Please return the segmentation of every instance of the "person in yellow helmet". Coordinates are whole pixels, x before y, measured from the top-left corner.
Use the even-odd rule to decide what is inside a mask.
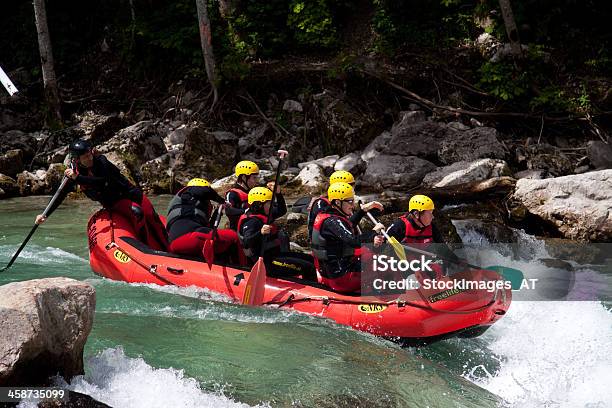
[[[444,240],[443,236],[432,224],[434,217],[433,212],[435,208],[433,200],[425,195],[418,194],[411,197],[409,204],[408,212],[393,222],[386,231],[388,235],[394,237],[398,241],[404,244],[412,245],[424,249],[431,244],[444,244]],[[436,245],[436,252],[443,256],[452,260],[461,261],[446,245]],[[377,236],[374,241],[379,246],[384,240],[383,236]]]
[[[279,200],[273,208],[272,203],[272,190],[266,187],[255,187],[249,191],[248,198],[249,207],[238,221],[238,234],[240,242],[245,254],[253,265],[261,254],[262,244],[264,248],[263,257],[269,275],[274,277],[291,276],[300,276],[305,279],[315,280],[316,276],[312,257],[305,254],[289,251],[289,242],[287,236],[274,224],[274,220],[284,215],[287,211],[284,199],[278,189],[275,197]]]
[[[318,214],[314,222],[311,243],[315,264],[321,276],[320,283],[324,284],[341,293],[350,293],[359,291],[361,286],[361,248],[364,243],[372,243],[374,236],[374,231],[359,234],[356,227],[366,212],[376,208],[382,209],[382,205],[376,202],[368,203],[355,212],[354,207],[354,193],[353,188],[349,183],[339,182],[330,185],[328,193],[329,206]],[[385,229],[383,225],[379,223],[374,228],[376,232]]]
[[[314,222],[318,214],[324,211],[331,204],[326,194],[321,196],[310,203],[309,210],[308,221],[307,221],[309,237],[311,240]],[[329,180],[329,185],[340,182],[346,183],[350,185],[354,188],[355,184],[355,178],[349,171],[339,170],[331,173]]]
[[[243,215],[248,207],[248,194],[251,189],[259,185],[259,168],[257,164],[251,161],[243,160],[238,163],[235,167],[235,174],[237,178],[236,182],[232,188],[228,190],[225,196],[225,200],[227,204],[226,209],[226,214],[230,222],[230,229],[237,230],[238,219]]]
[[[178,191],[169,204],[166,225],[169,242],[169,251],[177,254],[198,257],[203,257],[203,249],[206,241],[213,238],[213,227],[211,219],[213,215],[213,201],[221,205],[225,201],[211,187],[209,182],[202,178],[192,178],[185,187]],[[228,229],[216,229],[214,250],[219,256],[214,256],[218,261],[238,263],[238,238],[236,232]]]

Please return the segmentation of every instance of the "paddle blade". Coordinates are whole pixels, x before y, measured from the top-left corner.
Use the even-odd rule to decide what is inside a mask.
[[[401,260],[405,260],[407,259],[405,251],[405,249],[401,243],[397,241],[396,237],[390,236],[388,241],[392,246],[393,249],[397,256]]]
[[[211,239],[209,239],[205,241],[203,249],[203,255],[208,265],[209,269],[211,268],[214,261],[214,241]]]
[[[251,272],[246,284],[243,300],[242,304],[253,306],[262,305],[264,296],[266,279],[266,268],[264,262],[263,257],[260,257],[251,270]]]
[[[494,271],[501,275],[506,281],[510,281],[512,285],[512,290],[518,290],[521,286],[524,278],[524,274],[520,270],[502,266],[496,265],[494,266],[489,266],[483,269]]]

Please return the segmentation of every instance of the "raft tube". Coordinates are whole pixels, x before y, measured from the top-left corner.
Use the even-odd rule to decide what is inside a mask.
[[[482,290],[447,291],[419,289],[407,291],[400,295],[376,296],[364,296],[340,294],[320,284],[296,278],[275,278],[267,277],[264,304],[330,319],[358,330],[389,339],[407,346],[425,345],[438,340],[454,337],[475,337],[481,334],[504,315],[510,306],[512,294],[510,289],[499,289],[493,292]],[[88,222],[88,239],[91,267],[94,273],[106,278],[131,283],[143,283],[183,287],[194,286],[208,289],[240,302],[250,273],[250,268],[213,264],[210,268],[206,262],[151,249],[138,240],[128,221],[118,214],[100,209]],[[455,274],[452,278],[485,281],[502,279],[496,272],[484,270],[471,270]]]

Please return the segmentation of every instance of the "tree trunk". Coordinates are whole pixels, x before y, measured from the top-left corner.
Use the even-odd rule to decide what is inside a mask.
[[[58,123],[55,124],[61,124],[62,120],[60,108],[60,100],[56,76],[54,69],[54,63],[45,7],[45,0],[33,0],[35,16],[35,21],[37,30],[40,56],[41,58],[42,71],[45,94],[50,112],[51,118]]]
[[[211,27],[208,15],[207,4],[207,0],[196,0],[197,9],[201,42],[202,49],[205,65],[206,72],[208,79],[213,91],[213,102],[211,108],[215,105],[218,99],[216,71],[212,45]]]
[[[499,0],[500,5],[503,19],[506,30],[511,46],[513,54],[517,56],[522,57],[522,51],[519,38],[518,31],[514,18],[512,10],[510,3],[510,0]]]

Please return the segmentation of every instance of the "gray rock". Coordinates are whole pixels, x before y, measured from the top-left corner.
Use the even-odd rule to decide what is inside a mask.
[[[546,172],[547,171],[541,170],[525,170],[518,172],[515,174],[515,178],[518,179],[523,179],[521,178],[530,179],[541,179],[545,178]]]
[[[145,163],[158,157],[166,153],[167,150],[160,133],[156,125],[153,121],[142,121],[123,129],[105,143],[97,148],[102,153],[108,153],[113,152],[120,157],[132,174],[138,178],[140,177],[139,172],[140,167]]]
[[[513,198],[519,202],[531,213],[546,221],[556,228],[566,238],[584,241],[597,241],[608,242],[612,237],[612,170],[602,170],[583,174],[539,180],[519,179],[517,183]]]
[[[339,155],[332,155],[321,158],[312,161],[300,163],[298,164],[298,168],[303,169],[309,165],[314,164],[322,168],[324,173],[329,174],[334,170],[334,167],[339,158]]]
[[[186,139],[187,133],[187,125],[182,125],[177,128],[171,131],[163,140],[165,144],[168,149],[173,145],[184,144]]]
[[[438,151],[443,141],[451,137],[456,132],[449,129],[443,124],[436,122],[418,122],[416,123],[405,123],[402,125],[394,125],[391,132],[392,136],[383,150],[383,154],[393,155],[416,156],[430,160],[438,161]]]
[[[0,190],[3,190],[0,194],[0,198],[7,198],[12,197],[18,194],[19,190],[16,180],[4,174],[0,174]]]
[[[419,185],[427,173],[435,170],[436,166],[432,163],[414,156],[386,155],[379,155],[370,161],[363,177],[363,183],[377,190],[390,189],[394,189],[405,190]]]
[[[582,174],[587,172],[590,170],[590,166],[588,165],[582,165],[584,166],[579,166],[574,169],[574,173],[577,174]]]
[[[471,129],[470,127],[460,122],[451,122],[446,125],[449,127],[449,128],[457,131],[465,131]]]
[[[27,134],[18,130],[11,130],[4,133],[0,133],[0,153],[4,153],[10,150],[19,149],[22,151],[24,163],[32,160],[38,148],[38,140],[31,134]]]
[[[594,168],[599,169],[607,169],[612,168],[612,144],[607,144],[601,141],[590,141],[587,145],[587,154],[589,158],[591,164]]]
[[[303,112],[303,108],[301,103],[297,101],[293,100],[286,100],[283,105],[282,109],[284,110],[282,111],[293,112]]]
[[[88,111],[77,118],[80,120],[76,127],[84,133],[83,138],[91,141],[94,146],[100,145],[110,139],[114,134],[125,126],[125,121],[116,114],[108,115],[103,115]]]
[[[0,172],[11,177],[14,177],[20,172],[24,169],[23,158],[23,154],[22,150],[18,149],[9,150],[5,153],[0,155]]]
[[[527,147],[526,151],[527,157],[527,169],[532,170],[544,170],[549,177],[557,177],[567,175],[573,173],[573,165],[569,158],[560,151],[557,147],[547,144],[535,144]]]
[[[0,367],[0,386],[9,386],[46,383],[49,377],[58,374],[69,380],[76,375],[83,374],[83,348],[92,327],[95,307],[95,290],[91,285],[68,278],[49,278],[5,284],[0,289],[0,353],[2,360]]]
[[[297,224],[304,223],[306,220],[307,216],[305,214],[292,212],[287,215],[287,223]]]
[[[296,182],[298,182],[305,188],[309,191],[316,192],[322,192],[327,184],[327,179],[321,167],[314,163],[310,163],[303,168],[295,179]]]
[[[366,163],[361,159],[361,154],[353,152],[343,157],[338,159],[334,166],[335,171],[342,170],[350,172],[355,176],[360,175],[364,171],[366,167]]]
[[[380,154],[384,149],[392,138],[392,134],[388,131],[384,131],[371,142],[363,151],[361,155],[361,159],[366,162],[370,161]]]
[[[498,139],[498,134],[496,129],[488,127],[481,127],[461,132],[454,132],[453,137],[448,137],[441,141],[438,155],[442,163],[449,164],[459,161],[471,161],[482,158],[491,158],[504,159],[506,155],[506,149]]]
[[[425,176],[423,180],[423,185],[429,187],[438,188],[485,180],[495,177],[510,175],[511,172],[506,162],[502,160],[492,159],[481,159],[471,162],[456,162],[451,165],[439,168]]]
[[[427,120],[426,113],[420,110],[414,111],[401,111],[399,114],[399,120],[392,126],[391,133],[395,134],[402,133],[404,128],[409,127],[414,124],[424,122]]]

